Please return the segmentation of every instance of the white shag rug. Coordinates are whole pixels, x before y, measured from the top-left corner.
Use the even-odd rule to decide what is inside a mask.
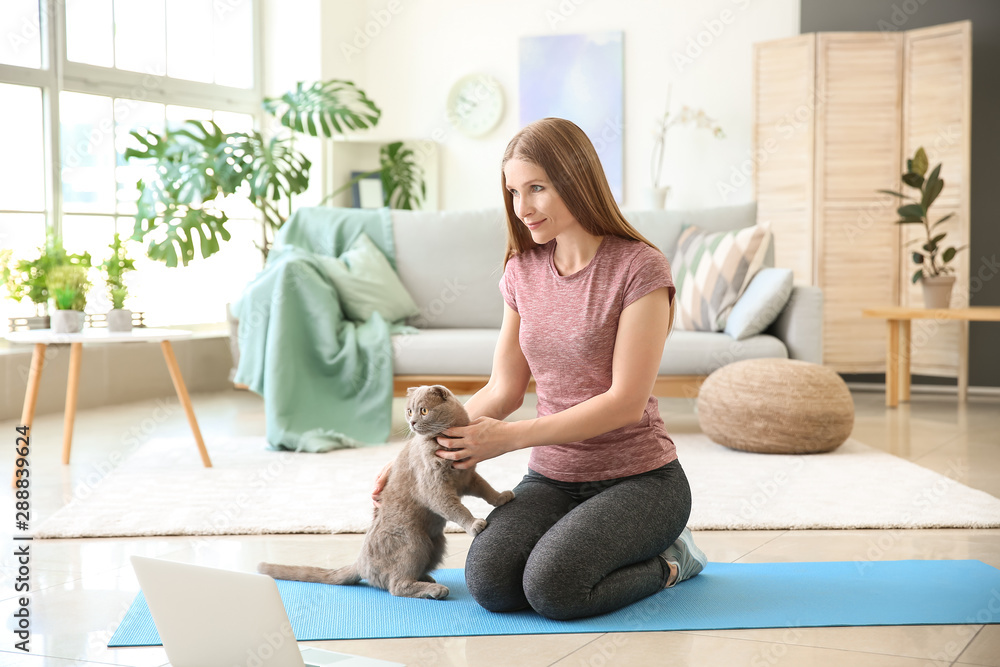
[[[95,485],[96,472],[73,490],[75,498],[36,529],[35,537],[50,538],[173,535],[213,535],[365,532],[372,515],[370,492],[376,473],[401,449],[402,443],[316,454],[283,452],[266,449],[263,439],[237,438],[208,443],[214,468],[203,468],[189,439],[157,439],[149,442]],[[696,530],[1000,527],[1000,499],[902,459],[850,439],[834,452],[814,455],[767,455],[733,451],[700,434],[675,435],[678,454],[692,485],[693,509],[688,526]],[[477,469],[498,491],[514,487],[525,472],[529,452],[525,449],[482,463]],[[485,517],[491,508],[479,498],[464,499],[475,516]]]

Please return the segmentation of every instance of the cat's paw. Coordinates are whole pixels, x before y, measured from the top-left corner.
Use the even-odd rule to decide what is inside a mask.
[[[446,586],[434,583],[436,584],[430,584],[422,591],[421,596],[427,599],[433,599],[442,600],[448,597],[449,593],[449,590]]]
[[[477,519],[469,525],[466,529],[467,533],[475,537],[485,529],[488,523],[483,519]]]
[[[492,504],[496,507],[502,506],[515,498],[514,493],[510,489],[499,494],[498,495],[495,502]]]

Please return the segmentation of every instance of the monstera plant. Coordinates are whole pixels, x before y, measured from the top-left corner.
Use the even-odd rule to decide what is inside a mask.
[[[382,111],[353,83],[339,79],[309,84],[302,83],[279,98],[266,98],[262,107],[290,131],[267,138],[257,131],[224,133],[213,121],[187,121],[160,134],[142,128],[130,133],[139,146],[126,149],[124,158],[154,163],[153,175],[138,182],[139,196],[132,240],[148,241],[147,254],[153,259],[163,261],[169,266],[186,265],[198,254],[206,258],[220,250],[220,242],[229,240],[228,217],[221,209],[221,201],[228,195],[245,195],[260,213],[262,224],[260,249],[266,258],[275,234],[292,212],[292,197],[307,190],[312,162],[294,147],[295,133],[327,137],[376,126]],[[383,159],[381,172],[397,185],[396,203],[412,204],[424,185],[414,164],[401,159],[398,149],[392,156],[396,161]]]

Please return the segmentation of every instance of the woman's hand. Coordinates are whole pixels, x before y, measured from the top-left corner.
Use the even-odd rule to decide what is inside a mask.
[[[372,499],[374,507],[379,507],[381,503],[380,499],[380,495],[389,477],[390,470],[392,465],[392,461],[390,461],[381,469],[376,478],[372,493]]]
[[[499,456],[517,448],[512,441],[512,424],[488,417],[481,416],[472,421],[468,426],[450,428],[437,438],[438,443],[443,449],[436,450],[436,455],[441,458],[453,461],[453,469],[467,469],[482,461]]]

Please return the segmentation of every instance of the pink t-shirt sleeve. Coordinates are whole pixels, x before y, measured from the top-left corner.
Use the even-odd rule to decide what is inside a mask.
[[[642,297],[662,287],[668,287],[670,304],[673,304],[674,296],[676,291],[672,278],[669,262],[661,252],[644,244],[630,264],[626,275],[622,306],[623,309]]]
[[[516,289],[515,291],[516,279],[515,275],[516,269],[516,256],[510,259],[506,264],[503,274],[499,283],[500,292],[504,300],[514,311],[518,311],[516,300]]]

